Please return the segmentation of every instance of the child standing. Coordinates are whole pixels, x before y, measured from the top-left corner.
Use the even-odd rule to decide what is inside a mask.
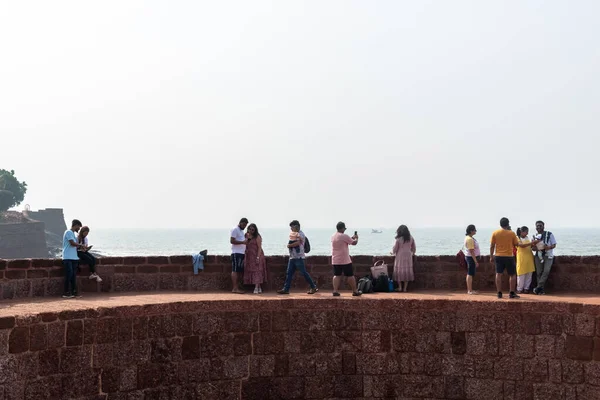
[[[517,229],[517,234],[519,241],[517,245],[517,293],[529,293],[529,289],[531,285],[532,275],[535,270],[534,257],[531,248],[531,241],[528,236],[529,231],[528,227],[524,226]]]

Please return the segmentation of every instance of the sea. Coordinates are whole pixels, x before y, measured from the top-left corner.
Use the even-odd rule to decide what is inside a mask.
[[[230,229],[196,229],[192,230],[160,229],[149,230],[139,229],[93,229],[89,236],[89,242],[94,245],[93,252],[101,256],[146,256],[195,254],[205,249],[212,255],[229,255],[231,246],[229,242]],[[410,230],[416,242],[417,255],[454,255],[462,248],[464,239],[464,228],[415,228]],[[557,241],[556,255],[600,255],[600,228],[563,228],[552,229]],[[358,246],[351,246],[351,255],[389,255],[393,246],[395,233],[395,229],[382,229],[376,234],[369,229],[358,229],[359,241]],[[286,255],[289,231],[285,229],[261,229],[260,233],[263,238],[263,248],[266,255]],[[311,255],[331,255],[330,238],[334,232],[330,229],[313,229],[307,228],[304,232],[311,242]],[[478,229],[477,238],[481,246],[483,254],[488,254],[488,244],[493,229]],[[351,236],[354,231],[347,231]]]

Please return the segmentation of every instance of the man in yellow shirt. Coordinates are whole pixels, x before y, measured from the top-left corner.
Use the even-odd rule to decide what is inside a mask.
[[[501,229],[494,231],[491,238],[490,255],[490,261],[495,262],[496,272],[496,276],[495,280],[498,293],[497,294],[498,298],[502,298],[502,292],[501,285],[503,272],[506,269],[509,276],[510,290],[509,298],[521,298],[515,293],[517,280],[516,273],[516,265],[513,250],[518,243],[518,239],[515,233],[510,230],[510,226],[508,218],[504,217],[500,221]]]

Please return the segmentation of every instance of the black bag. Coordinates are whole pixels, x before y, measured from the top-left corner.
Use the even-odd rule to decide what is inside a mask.
[[[372,289],[376,292],[389,292],[389,279],[387,275],[381,274],[375,279],[374,288]]]
[[[358,281],[357,287],[358,291],[362,292],[363,293],[372,293],[373,291],[373,283],[370,277],[369,276],[365,276]]]
[[[305,236],[304,241],[304,253],[306,254],[310,253],[311,249],[310,243],[308,237]]]

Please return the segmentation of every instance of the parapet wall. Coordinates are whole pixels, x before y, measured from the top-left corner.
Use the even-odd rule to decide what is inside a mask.
[[[164,399],[249,400],[290,399],[489,399],[544,400],[567,399],[599,399],[600,388],[600,306],[557,302],[503,302],[393,298],[308,298],[256,299],[197,301],[177,301],[149,305],[138,299],[132,305],[94,308],[77,301],[67,310],[8,316],[5,309],[0,316],[0,399],[61,399],[84,400]]]
[[[168,257],[111,257],[98,259],[97,271],[104,281],[100,284],[88,279],[89,272],[86,266],[82,266],[78,279],[80,289],[84,292],[141,292],[166,291],[202,291],[231,290],[230,275],[231,269],[230,256],[209,256],[204,271],[194,276],[191,256],[172,256]],[[0,298],[5,299],[32,297],[57,296],[62,294],[64,272],[61,259],[21,259],[17,260],[0,260]],[[598,293],[600,289],[600,256],[583,257],[557,257],[547,286],[548,290],[559,292],[587,292]],[[415,281],[410,288],[417,289],[464,290],[465,271],[460,268],[452,256],[431,257],[423,256],[416,259],[415,268]],[[307,268],[321,289],[331,288],[332,269],[329,256],[314,256],[307,258]],[[267,257],[268,282],[264,289],[271,290],[282,288],[288,258],[279,256]],[[487,260],[481,263],[474,280],[474,287],[479,290],[494,290],[494,268]],[[353,260],[358,278],[366,275],[376,259],[384,259],[388,265],[390,274],[393,267],[393,257],[354,256]],[[302,277],[297,273],[292,290],[304,290],[306,285]],[[504,285],[508,287],[506,275]]]

